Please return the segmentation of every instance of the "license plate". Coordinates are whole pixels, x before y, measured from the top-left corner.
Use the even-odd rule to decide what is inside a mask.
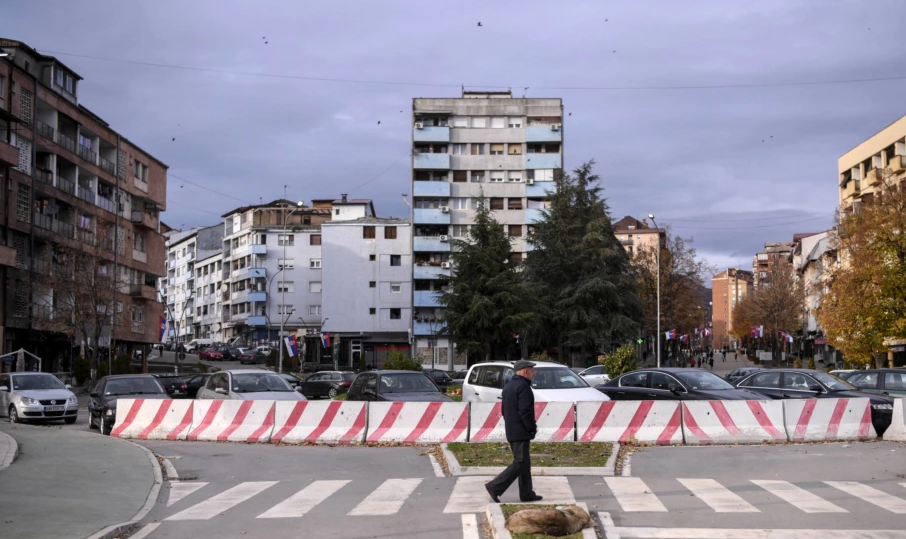
[[[45,412],[53,412],[64,411],[65,407],[63,406],[45,406],[44,409]]]

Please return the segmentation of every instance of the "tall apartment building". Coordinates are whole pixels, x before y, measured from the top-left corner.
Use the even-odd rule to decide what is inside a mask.
[[[901,180],[906,176],[906,116],[903,116],[840,157],[838,161],[840,209],[845,210],[870,197],[877,187],[878,170],[887,168]]]
[[[59,333],[60,294],[51,283],[63,281],[60,277],[80,270],[64,263],[71,252],[91,254],[100,274],[118,279],[116,306],[110,308],[114,338],[121,352],[157,342],[163,305],[157,301],[156,280],[165,275],[164,239],[159,232],[159,214],[166,206],[167,167],[110,127],[105,121],[78,102],[82,77],[52,56],[41,54],[22,42],[0,38],[0,102],[0,188],[5,198],[0,219],[3,224],[2,242],[10,249],[0,249],[3,276],[0,342],[6,351],[24,347],[43,358],[42,369],[55,370],[67,364],[72,345],[109,346],[111,327],[106,325],[99,343],[78,331],[70,338]]]
[[[753,291],[753,273],[748,271],[734,268],[730,268],[725,271],[713,277],[711,290],[712,294],[712,331],[713,347],[718,349],[726,346],[735,347],[738,343],[730,333],[733,329],[732,313],[738,303]]]
[[[411,226],[408,220],[387,218],[362,217],[357,219],[326,222],[322,225],[323,285],[323,331],[329,333],[334,342],[339,339],[337,363],[342,368],[354,368],[361,365],[381,368],[388,351],[393,348],[409,353],[410,346],[410,322],[412,318],[412,284]],[[326,352],[324,360],[331,359]]]
[[[623,246],[630,258],[634,258],[637,254],[642,249],[651,251],[657,249],[658,242],[664,245],[666,238],[666,230],[662,228],[653,228],[649,226],[646,218],[640,221],[630,216],[626,216],[613,224],[614,234]]]
[[[512,240],[515,256],[522,259],[531,246],[524,240],[548,203],[548,194],[553,188],[554,171],[563,167],[563,106],[560,98],[514,98],[510,92],[463,92],[461,98],[417,98],[413,100],[412,162],[413,284],[413,312],[412,333],[417,356],[426,364],[432,363],[432,357],[452,370],[454,363],[465,363],[465,357],[454,358],[454,350],[449,338],[441,333],[443,314],[438,299],[442,279],[452,272],[450,239],[467,239],[469,227],[473,224],[479,198],[483,195]]]
[[[782,260],[789,260],[795,242],[766,242],[764,250],[758,252],[753,258],[753,283],[756,289],[761,283],[769,282],[774,265],[778,263]]]
[[[167,327],[165,339],[177,342],[187,342],[195,338],[214,338],[205,335],[222,332],[220,316],[222,296],[220,289],[222,285],[222,247],[224,231],[223,223],[208,227],[197,227],[184,232],[174,231],[168,233],[166,266],[167,272],[167,286],[164,294],[167,300],[167,308],[165,314]]]

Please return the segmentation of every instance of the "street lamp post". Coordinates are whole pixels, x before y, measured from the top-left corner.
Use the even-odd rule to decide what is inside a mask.
[[[288,218],[294,213],[303,207],[303,201],[297,202],[297,208],[287,214],[285,210],[287,206],[283,206],[284,217],[283,222],[283,234],[282,238],[283,248],[283,266],[278,270],[278,274],[284,270],[286,262],[287,233]],[[282,374],[282,368],[284,355],[283,336],[286,319],[289,317],[284,314],[281,318],[280,330],[278,338],[279,352],[279,359],[277,372]],[[285,295],[286,285],[281,286],[281,301],[284,311],[286,310],[285,303]]]
[[[654,214],[648,214],[658,232],[658,236],[656,256],[657,276],[656,292],[657,300],[657,315],[656,328],[657,336],[656,341],[657,367],[661,368],[661,346],[660,342],[661,328],[660,301],[660,256],[661,246],[659,228],[656,223]]]

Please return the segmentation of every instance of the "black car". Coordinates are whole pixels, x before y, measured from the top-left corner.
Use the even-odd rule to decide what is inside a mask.
[[[439,369],[424,369],[425,374],[429,376],[434,383],[441,389],[444,390],[448,387],[454,383],[452,379],[447,372]]]
[[[844,379],[858,390],[871,393],[896,397],[906,397],[906,368],[886,368],[882,369],[876,369],[860,370],[849,373]]]
[[[256,349],[248,349],[241,352],[239,358],[240,364],[244,364],[249,363],[254,364],[265,363],[270,360],[270,355],[268,353],[262,352]]]
[[[693,368],[662,368],[638,370],[626,373],[595,387],[613,400],[764,400],[763,396],[746,390],[738,389],[713,373]]]
[[[88,413],[88,424],[90,429],[99,428],[103,435],[109,435],[115,423],[117,399],[123,398],[166,399],[171,398],[162,385],[151,375],[114,375],[101,378],[89,394]]]
[[[277,375],[285,380],[294,390],[298,390],[302,382],[299,378],[288,373],[281,373]]]
[[[346,397],[346,401],[391,401],[414,402],[452,402],[451,398],[440,391],[436,385],[423,372],[409,371],[390,370],[386,371],[371,371],[358,374],[349,389]]]
[[[725,378],[729,383],[733,384],[737,381],[752,373],[764,370],[763,368],[755,367],[743,367],[735,370],[726,375]]]
[[[324,397],[333,399],[339,394],[346,393],[352,384],[356,377],[355,373],[339,371],[321,371],[307,377],[300,385],[300,391],[307,399]]]
[[[805,369],[773,369],[751,374],[737,382],[737,387],[762,394],[773,399],[820,398],[870,398],[872,422],[877,433],[880,437],[891,423],[894,399],[890,397],[860,391],[848,382],[827,373]]]
[[[153,374],[152,376],[156,378],[159,383],[163,386],[170,397],[175,399],[188,397],[187,386],[186,381],[180,376],[173,374]]]
[[[239,348],[223,346],[217,349],[219,350],[223,356],[223,361],[239,361],[242,352]]]
[[[188,398],[195,398],[200,388],[204,387],[211,375],[212,374],[200,374],[191,378],[186,382],[186,386],[187,394]]]
[[[450,376],[451,380],[451,384],[459,386],[463,385],[467,375],[467,371],[457,371]]]

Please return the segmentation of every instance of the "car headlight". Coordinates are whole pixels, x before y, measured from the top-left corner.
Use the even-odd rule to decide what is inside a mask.
[[[77,396],[74,395],[67,399],[67,404],[72,405],[76,405],[78,404],[78,400]]]
[[[113,415],[116,413],[115,409],[110,409],[108,408],[106,412],[106,415],[111,416],[109,415]]]
[[[875,410],[893,410],[893,405],[891,404],[873,404],[872,407]]]
[[[34,405],[39,403],[40,402],[36,399],[31,398],[22,396],[21,399],[22,404],[29,405]]]

